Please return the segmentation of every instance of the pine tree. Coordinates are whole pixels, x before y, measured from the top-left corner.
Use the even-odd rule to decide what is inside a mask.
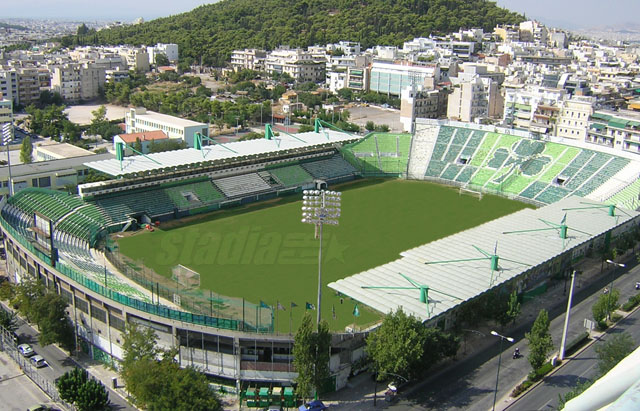
[[[33,160],[32,156],[33,148],[30,137],[28,135],[22,142],[20,153],[20,161],[23,163],[27,164],[32,162]]]

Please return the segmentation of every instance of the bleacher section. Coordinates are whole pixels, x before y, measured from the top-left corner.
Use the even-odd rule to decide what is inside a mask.
[[[350,160],[351,164],[363,175],[406,175],[412,136],[408,134],[370,133],[361,140],[355,143],[343,147],[342,151],[346,158]]]
[[[282,185],[286,187],[300,185],[311,182],[313,181],[313,177],[299,165],[293,165],[269,170],[272,176],[279,181]]]
[[[166,188],[165,191],[168,196],[178,209],[187,209],[199,207],[217,202],[224,199],[224,195],[217,190],[215,188],[211,182],[207,180],[188,184],[183,184],[178,186]]]
[[[339,156],[334,156],[330,158],[301,164],[304,169],[316,179],[327,180],[331,180],[355,175],[357,171],[354,167]]]
[[[20,191],[20,195],[13,196],[8,199],[8,203],[13,205],[20,209],[25,213],[30,214],[37,211],[45,216],[55,222],[63,216],[78,207],[85,204],[80,198],[71,196],[65,193],[51,190],[32,188],[27,188]]]
[[[122,193],[116,193],[106,196],[95,197],[92,201],[106,211],[110,218],[115,222],[124,222],[130,219],[129,216],[144,213],[150,217],[154,217],[169,214],[173,212],[175,207],[169,196],[163,188],[159,187],[142,190],[138,190]]]
[[[517,136],[448,125],[442,125],[439,129],[431,157],[428,161],[425,174],[425,178],[466,186],[471,189],[525,198],[541,203],[551,203],[570,195],[577,195],[587,197],[604,185],[615,181],[620,187],[617,191],[629,184],[627,175],[631,172],[627,167],[635,168],[640,173],[640,165],[626,158],[591,150],[552,142],[522,138]],[[625,174],[625,179],[613,178],[619,173]],[[624,201],[625,195],[619,194]]]
[[[227,197],[230,198],[239,197],[251,194],[270,190],[270,185],[266,183],[262,177],[256,173],[250,173],[213,180],[214,185]]]

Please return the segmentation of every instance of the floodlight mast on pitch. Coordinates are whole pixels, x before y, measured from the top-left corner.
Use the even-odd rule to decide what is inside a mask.
[[[338,220],[340,213],[341,192],[321,190],[303,190],[302,223],[314,224],[316,228],[316,235],[319,239],[318,272],[317,315],[317,323],[319,326],[321,319],[321,305],[322,283],[322,237],[324,224],[334,225],[338,225]]]

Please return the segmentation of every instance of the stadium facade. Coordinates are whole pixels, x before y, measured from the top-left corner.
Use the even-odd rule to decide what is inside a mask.
[[[135,281],[123,274],[117,262],[109,260],[109,234],[157,221],[174,219],[289,194],[320,184],[331,184],[369,176],[406,177],[457,186],[464,192],[499,194],[542,206],[536,210],[527,210],[402,253],[400,259],[329,285],[334,289],[383,313],[402,307],[430,324],[451,327],[461,306],[491,290],[515,283],[522,293],[531,292],[570,269],[571,265],[594,249],[613,242],[638,225],[636,182],[640,165],[631,159],[493,128],[429,121],[417,124],[415,135],[371,134],[363,138],[339,131],[317,127],[315,132],[276,136],[267,132],[266,139],[193,148],[173,152],[85,163],[89,167],[116,179],[78,186],[81,197],[29,187],[2,201],[0,222],[11,280],[18,283],[28,277],[39,278],[70,301],[69,311],[77,331],[78,347],[104,362],[122,358],[122,335],[128,322],[151,328],[157,333],[159,345],[179,347],[179,364],[198,367],[210,375],[234,382],[239,389],[244,381],[290,384],[296,375],[292,365],[292,336],[278,334],[261,322],[260,304],[252,303],[257,317],[241,315],[222,315],[218,312],[194,309],[196,298],[153,282]],[[365,332],[345,332],[332,334],[331,387],[345,387],[352,363],[363,355]],[[416,288],[396,295],[362,286],[390,286],[413,284]],[[454,262],[435,266],[438,261],[482,257],[464,267]],[[436,292],[444,291],[455,298],[441,298]],[[474,273],[461,276],[470,264]],[[454,284],[445,284],[450,275]],[[455,286],[463,280],[467,287]]]

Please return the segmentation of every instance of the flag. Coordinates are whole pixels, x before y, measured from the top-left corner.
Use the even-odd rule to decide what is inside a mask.
[[[359,305],[355,304],[353,312],[353,314],[355,317],[359,317],[360,315],[359,311],[358,306]]]
[[[316,308],[313,303],[306,302],[306,309],[308,309],[315,310]]]
[[[291,302],[291,308],[297,307],[297,304],[293,302]]]
[[[279,300],[277,303],[277,309],[280,310],[286,310],[284,306],[283,305],[279,303]]]
[[[335,307],[336,306],[332,305],[332,314],[334,321],[336,318],[336,316]]]
[[[266,304],[266,303],[261,300],[260,301],[260,308],[270,308],[270,306]]]

